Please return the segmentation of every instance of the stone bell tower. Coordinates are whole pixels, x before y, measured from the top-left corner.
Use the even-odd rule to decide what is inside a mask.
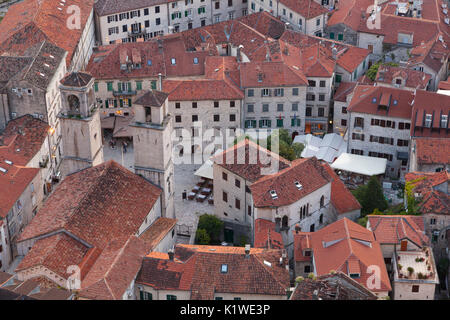
[[[162,215],[169,218],[175,218],[174,205],[174,185],[173,181],[174,177],[174,170],[172,158],[172,142],[171,138],[173,127],[173,120],[171,116],[168,112],[168,94],[157,90],[147,91],[137,97],[134,106],[135,115],[134,120],[131,125],[133,127],[134,165],[135,173],[139,174],[159,186],[163,189],[162,204]]]
[[[85,168],[94,166],[103,162],[103,153],[100,117],[93,89],[94,79],[90,74],[82,72],[72,72],[63,78],[59,87],[61,92],[62,110],[58,116],[60,119],[63,151],[61,171],[63,177],[67,175]]]

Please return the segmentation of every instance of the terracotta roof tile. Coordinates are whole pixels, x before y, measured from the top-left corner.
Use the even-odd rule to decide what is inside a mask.
[[[326,163],[322,163],[322,164],[330,176],[332,180],[331,185],[331,201],[334,207],[340,215],[342,214],[356,210],[361,209],[361,206],[358,201],[353,195],[346,187],[331,167]]]
[[[406,238],[413,242],[420,247],[429,245],[429,239],[425,234],[423,217],[419,216],[397,215],[368,215],[368,220],[370,224],[370,230],[374,231],[375,240],[381,244],[400,244],[402,239]]]
[[[153,250],[168,233],[173,230],[178,220],[164,217],[160,217],[138,237],[147,243],[150,247]]]
[[[367,280],[373,274],[367,272],[367,267],[374,265],[380,267],[380,277],[381,287],[377,289],[373,289],[370,291],[391,291],[391,287],[389,279],[379,243],[375,240],[372,232],[346,218],[343,218],[315,232],[305,233],[302,232],[294,233],[294,238],[309,236],[315,264],[315,273],[319,276],[326,274],[333,270],[342,272],[349,275],[351,274],[349,267],[354,269],[357,267],[361,272],[359,277],[354,279],[360,284],[367,287]],[[303,256],[302,248],[297,246],[300,242],[298,239],[295,243],[294,251],[299,251],[295,256]]]
[[[254,182],[263,176],[272,172],[272,169],[279,170],[286,168],[290,165],[289,161],[245,138],[244,140],[229,148],[214,157],[214,162],[226,169],[251,182]],[[272,161],[277,161],[278,163],[272,165]]]
[[[255,207],[278,207],[291,204],[331,182],[331,177],[315,157],[310,158],[300,159],[294,160],[291,166],[274,174],[265,176],[261,178],[250,186]],[[276,192],[277,197],[273,198],[271,194],[272,189]],[[299,182],[301,186],[301,190],[296,186],[295,182]]]
[[[255,220],[254,233],[254,246],[257,248],[280,249],[284,248],[282,237],[280,233],[275,231],[275,223],[271,221],[264,219],[259,218]]]
[[[446,164],[450,163],[450,138],[416,138],[416,151],[417,162],[420,164]]]
[[[190,252],[189,258],[185,260],[169,260],[146,257],[136,282],[154,287],[154,289],[191,291],[191,299],[213,299],[215,293],[253,294],[272,295],[286,295],[285,291],[289,284],[289,276],[285,265],[280,266],[279,261],[281,254],[280,250],[251,249],[249,257],[245,255],[244,248],[223,247],[219,246],[177,245],[175,252],[176,258],[179,247]],[[224,263],[228,266],[226,274],[221,272],[221,267]],[[263,262],[269,262],[270,267]]]

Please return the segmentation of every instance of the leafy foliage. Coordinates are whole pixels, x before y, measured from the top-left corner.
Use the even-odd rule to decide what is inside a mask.
[[[372,176],[367,184],[359,187],[352,192],[361,205],[362,207],[361,211],[362,217],[370,213],[373,213],[375,209],[382,211],[386,210],[388,207],[388,203],[384,196],[382,188],[380,183],[376,177]]]
[[[198,228],[197,226],[198,230],[200,229],[204,229],[210,238],[210,242],[218,242],[219,240],[220,235],[222,231],[224,223],[219,219],[216,216],[207,214],[204,214],[199,217]]]
[[[205,229],[197,229],[196,234],[195,243],[197,244],[206,245],[210,244],[210,237],[208,233]]]

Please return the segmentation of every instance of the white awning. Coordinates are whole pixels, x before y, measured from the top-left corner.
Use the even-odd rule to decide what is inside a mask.
[[[363,175],[370,176],[384,174],[386,170],[387,159],[381,158],[364,156],[346,153],[342,153],[331,165],[332,168]]]
[[[196,170],[195,175],[209,179],[213,180],[213,162],[211,159],[216,155],[224,151],[221,149],[220,149],[215,152],[213,157],[211,157],[202,164],[199,169]]]

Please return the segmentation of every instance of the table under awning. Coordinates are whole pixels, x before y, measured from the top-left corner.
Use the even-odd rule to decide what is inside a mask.
[[[363,156],[354,154],[342,153],[331,165],[331,167],[336,170],[341,170],[367,176],[371,176],[383,174],[386,172],[387,159],[382,158]]]

